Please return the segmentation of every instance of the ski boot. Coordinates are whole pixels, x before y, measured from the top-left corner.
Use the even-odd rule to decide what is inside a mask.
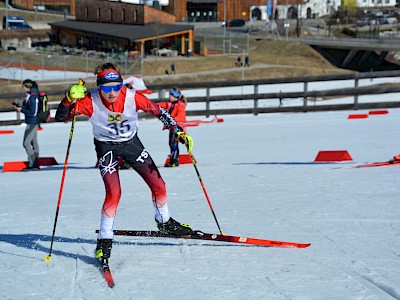
[[[170,159],[170,161],[164,166],[167,167],[178,167],[179,165],[179,160],[177,159]]]
[[[394,155],[393,159],[389,160],[389,164],[390,162],[391,164],[400,162],[400,154],[395,156]]]
[[[104,261],[108,263],[108,259],[110,258],[112,246],[112,239],[97,239],[97,244],[96,248],[95,257],[98,259],[103,263]]]
[[[28,160],[28,165],[26,169],[40,169],[39,164],[39,158],[35,155],[36,156],[29,157]]]
[[[160,232],[164,234],[176,236],[179,236],[192,235],[194,232],[191,226],[186,224],[182,224],[176,221],[172,218],[170,218],[167,222],[163,223],[161,223],[156,220],[157,226]]]

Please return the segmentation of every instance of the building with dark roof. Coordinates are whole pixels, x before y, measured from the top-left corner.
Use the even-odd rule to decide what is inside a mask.
[[[194,26],[190,25],[176,25],[174,15],[146,5],[134,4],[118,2],[112,2],[105,0],[76,0],[76,20],[67,20],[59,22],[50,23],[52,42],[66,46],[83,48],[94,50],[109,51],[113,49],[117,51],[137,51],[144,55],[154,48],[168,48],[173,50],[177,50],[179,54],[186,55],[189,49],[194,50]]]

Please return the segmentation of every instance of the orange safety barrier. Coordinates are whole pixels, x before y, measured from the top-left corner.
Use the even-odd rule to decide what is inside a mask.
[[[28,162],[26,161],[15,161],[13,162],[4,162],[3,167],[3,172],[9,172],[22,171],[22,170],[27,168],[28,166]],[[39,164],[38,162],[39,167],[43,166],[58,165],[58,164],[54,157],[42,157],[40,158],[39,159]]]
[[[349,116],[348,114],[348,119],[361,119],[368,118],[368,115],[366,114],[350,114]]]
[[[14,130],[0,130],[0,134],[13,134],[14,132]]]
[[[367,114],[372,115],[382,115],[390,113],[387,111],[389,110],[375,110],[373,111],[369,111],[369,113]]]
[[[179,157],[179,164],[191,164],[192,162],[190,158],[189,154],[180,154]],[[168,164],[170,160],[170,155],[168,155],[168,157],[165,162],[164,166]],[[195,162],[197,162],[196,159]]]
[[[352,160],[352,158],[348,152],[347,150],[331,150],[327,151],[319,151],[319,152],[314,161],[317,162],[327,162],[344,161],[348,161]]]

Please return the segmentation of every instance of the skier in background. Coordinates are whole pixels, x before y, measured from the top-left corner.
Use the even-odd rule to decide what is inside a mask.
[[[173,87],[169,92],[169,97],[168,102],[161,102],[157,104],[166,110],[178,123],[185,132],[185,125],[180,123],[186,122],[186,110],[187,100],[185,96],[184,96],[179,88]],[[178,140],[176,136],[170,130],[169,138],[168,143],[169,141],[170,153],[170,158],[169,162],[164,167],[179,167],[179,149]],[[167,128],[164,124],[163,130]]]
[[[111,63],[103,63],[94,70],[97,77],[97,88],[89,92],[82,84],[73,85],[59,105],[57,110],[55,120],[62,122],[72,119],[74,115],[87,115],[93,127],[94,143],[98,161],[99,170],[104,183],[106,194],[101,213],[100,228],[98,236],[95,256],[103,263],[107,263],[111,254],[114,220],[121,195],[121,188],[118,167],[119,156],[129,163],[132,167],[143,179],[151,190],[153,204],[155,211],[155,219],[158,229],[163,233],[180,236],[193,234],[192,228],[188,225],[177,222],[170,215],[167,203],[166,187],[157,167],[150,155],[141,142],[137,134],[138,124],[138,110],[153,114],[160,119],[169,130],[183,143],[191,150],[193,143],[191,136],[185,133],[167,111],[152,102],[142,94],[126,88],[117,66]]]

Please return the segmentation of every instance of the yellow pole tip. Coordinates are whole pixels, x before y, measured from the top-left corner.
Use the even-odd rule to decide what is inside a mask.
[[[44,259],[44,261],[49,262],[52,260],[51,256],[46,256]]]
[[[222,235],[226,236],[228,234],[226,232],[222,232]]]

